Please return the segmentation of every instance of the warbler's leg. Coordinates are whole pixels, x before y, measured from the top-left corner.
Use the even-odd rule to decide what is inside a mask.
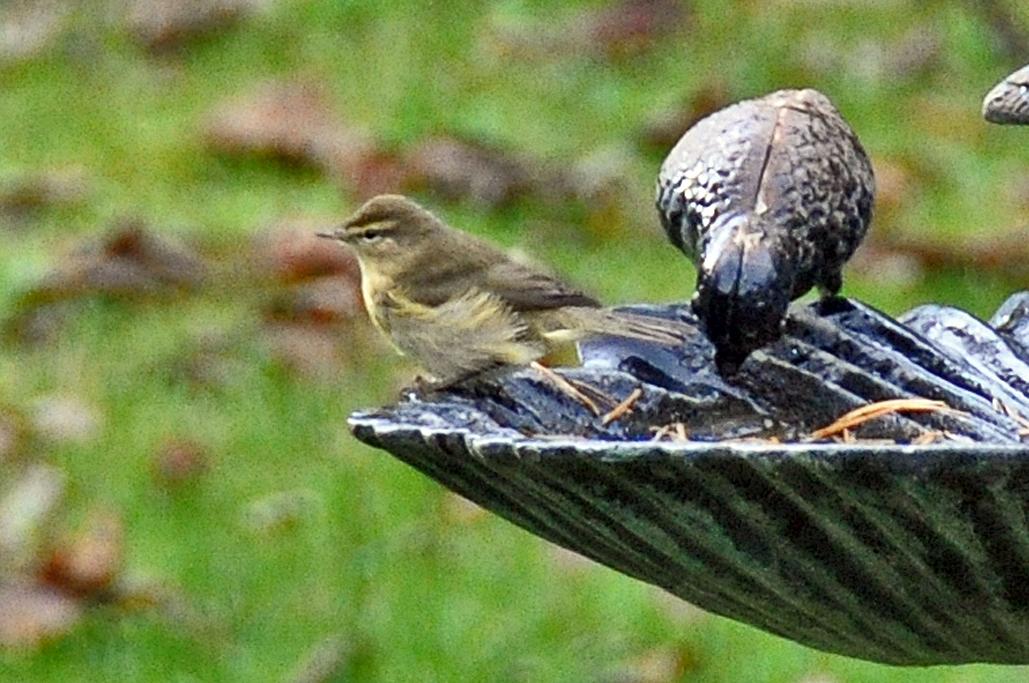
[[[568,380],[549,368],[533,360],[529,365],[545,378],[551,382],[557,389],[583,405],[595,416],[599,416],[601,412],[596,403],[589,397],[575,386]]]
[[[425,399],[428,395],[437,390],[437,382],[426,378],[421,375],[417,375],[411,385],[403,387],[399,393],[399,401],[416,399],[420,400]]]

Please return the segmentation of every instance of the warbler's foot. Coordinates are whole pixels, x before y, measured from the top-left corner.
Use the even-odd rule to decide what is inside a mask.
[[[535,361],[529,365],[535,370],[554,385],[558,390],[581,404],[595,416],[600,416],[602,412],[596,401],[605,402],[614,407],[618,402],[600,390],[590,385],[563,377],[555,371]]]
[[[421,400],[426,398],[433,393],[445,387],[445,385],[419,375],[416,376],[412,385],[402,388],[399,393],[399,400]]]

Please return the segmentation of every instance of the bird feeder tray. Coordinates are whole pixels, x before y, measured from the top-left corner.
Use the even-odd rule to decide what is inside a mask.
[[[389,453],[462,495],[537,535],[714,612],[823,650],[890,664],[1029,663],[1029,291],[1012,296],[988,323],[958,309],[924,305],[895,320],[859,302],[837,298],[792,309],[781,340],[752,354],[728,380],[714,370],[714,351],[699,330],[679,349],[608,337],[582,344],[583,367],[560,371],[610,414],[602,418],[530,368],[488,374],[438,393],[350,416],[355,437]],[[914,398],[938,400],[946,409],[887,413],[822,439],[811,435],[841,415],[871,402]],[[687,307],[637,307],[632,312],[697,324]]]

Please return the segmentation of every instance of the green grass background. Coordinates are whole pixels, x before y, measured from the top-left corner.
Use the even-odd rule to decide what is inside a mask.
[[[349,410],[388,402],[412,372],[360,325],[346,370],[330,382],[305,380],[287,372],[247,335],[231,349],[236,371],[226,385],[201,392],[178,384],[166,367],[201,331],[251,329],[261,295],[209,290],[163,303],[95,302],[83,305],[56,342],[36,348],[6,343],[0,350],[0,398],[19,407],[51,392],[78,396],[99,408],[104,426],[97,440],[38,453],[70,475],[69,520],[100,503],[120,510],[126,521],[128,567],[178,587],[196,613],[186,620],[155,612],[96,608],[74,633],[33,653],[0,653],[0,680],[281,681],[316,643],[336,634],[352,646],[341,681],[593,681],[654,650],[680,653],[689,681],[1022,681],[1029,670],[986,666],[898,669],[825,654],[716,616],[671,610],[656,590],[596,565],[580,566],[556,559],[546,543],[493,516],[463,519],[441,487],[349,436],[344,423]],[[581,54],[519,56],[491,50],[487,34],[497,26],[555,24],[599,3],[284,0],[238,28],[195,44],[176,57],[150,57],[107,19],[101,2],[83,2],[55,48],[32,60],[0,69],[0,178],[46,168],[82,165],[91,177],[90,199],[79,207],[49,210],[29,229],[0,232],[0,316],[13,314],[18,297],[78,241],[106,229],[114,219],[131,214],[228,258],[245,253],[251,235],[285,214],[344,215],[356,202],[317,174],[257,161],[233,161],[208,152],[199,134],[203,117],[217,102],[269,78],[298,76],[323,83],[345,115],[396,147],[445,131],[481,137],[561,166],[603,146],[632,146],[645,117],[711,83],[722,83],[734,100],[789,86],[813,86],[831,95],[875,158],[899,158],[926,171],[885,229],[930,233],[939,239],[1008,228],[1026,220],[1025,210],[997,191],[1029,167],[1029,130],[989,127],[978,118],[979,99],[994,82],[1018,65],[1005,61],[987,27],[962,2],[694,2],[685,26],[640,55],[612,61]],[[573,210],[561,229],[531,230],[554,213],[529,198],[499,212],[422,197],[457,225],[524,249],[610,302],[686,299],[692,286],[691,270],[661,235],[649,204],[660,153],[637,152],[630,166],[643,215],[600,236],[580,228]],[[844,290],[894,314],[926,300],[953,303],[987,316],[1013,287],[990,273],[949,271],[891,284],[887,277],[849,277]],[[169,496],[152,482],[149,456],[169,436],[196,437],[213,453],[214,468],[193,486]],[[313,502],[296,524],[275,533],[255,534],[240,521],[247,504],[270,493],[305,490]],[[926,30],[941,40],[938,58],[914,76],[868,70],[869,54]],[[817,49],[839,58],[811,59]]]

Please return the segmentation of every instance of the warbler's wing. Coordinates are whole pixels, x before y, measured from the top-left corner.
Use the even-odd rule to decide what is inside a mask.
[[[505,261],[491,265],[483,273],[481,287],[505,301],[514,311],[522,312],[552,309],[570,306],[587,307],[597,307],[601,304],[595,299],[555,277],[514,261]]]

